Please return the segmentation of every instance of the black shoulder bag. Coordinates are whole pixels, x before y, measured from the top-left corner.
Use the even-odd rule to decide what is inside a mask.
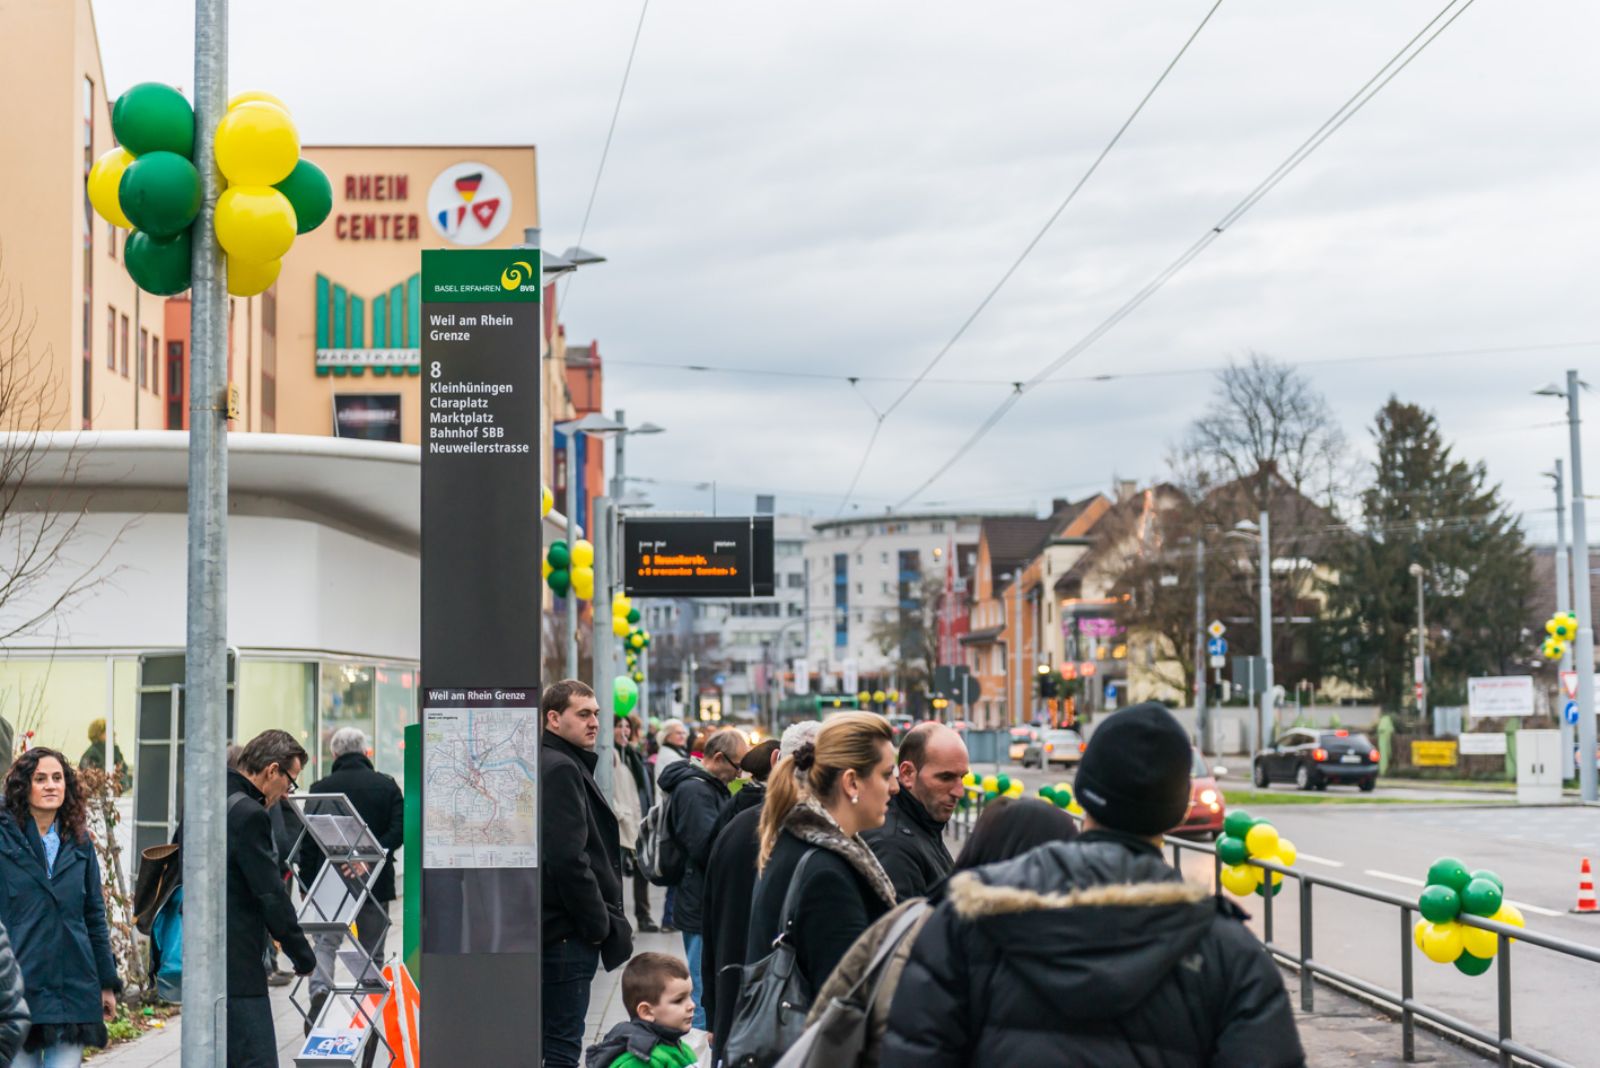
[[[724,1063],[730,1068],[770,1068],[804,1033],[806,1019],[814,993],[805,977],[797,970],[796,951],[789,939],[793,924],[794,912],[806,865],[818,849],[813,847],[802,856],[787,889],[780,913],[779,932],[767,957],[742,968],[738,1005],[724,1050]]]

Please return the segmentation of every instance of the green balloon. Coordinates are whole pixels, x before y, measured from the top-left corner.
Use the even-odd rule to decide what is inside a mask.
[[[1436,924],[1449,922],[1456,919],[1460,913],[1462,902],[1456,891],[1447,886],[1439,885],[1430,885],[1424,889],[1419,898],[1418,907],[1424,918]]]
[[[1426,882],[1430,886],[1438,885],[1447,886],[1459,894],[1470,883],[1471,876],[1462,862],[1454,858],[1444,857],[1438,859],[1430,866]]]
[[[1244,839],[1255,822],[1254,818],[1246,811],[1242,809],[1235,809],[1226,816],[1224,822],[1224,831],[1226,835],[1242,840]]]
[[[137,230],[128,236],[124,248],[124,261],[130,277],[142,290],[157,296],[174,296],[190,288],[192,280],[191,271],[192,241],[190,231],[185,230],[173,238],[163,241]]]
[[[1274,884],[1264,881],[1256,887],[1254,893],[1265,898],[1268,892],[1267,888],[1270,884],[1270,890],[1271,896],[1276,896],[1282,892],[1284,884],[1281,882]]]
[[[316,165],[305,159],[300,159],[289,176],[274,186],[287,197],[294,209],[297,223],[297,234],[304,234],[313,230],[323,222],[331,211],[333,196],[331,184],[325,173]]]
[[[134,227],[158,239],[170,238],[187,229],[198,215],[202,194],[198,172],[188,159],[170,151],[154,151],[139,157],[124,170],[118,190],[119,203]]]
[[[566,597],[570,589],[571,583],[571,574],[565,567],[553,569],[547,579],[550,589],[559,597]]]
[[[1477,957],[1463,950],[1453,963],[1458,970],[1469,976],[1479,976],[1485,973],[1491,965],[1491,960]]]
[[[1248,858],[1248,851],[1245,841],[1241,838],[1235,837],[1230,834],[1226,834],[1217,840],[1216,847],[1218,856],[1225,865],[1237,865],[1245,863]]]
[[[1054,786],[1047,785],[1040,788],[1039,795],[1052,803],[1057,803],[1057,793]]]
[[[1009,776],[1003,774],[997,777],[998,793],[1004,793],[1009,790],[1011,783]]]
[[[640,622],[641,614],[637,608],[631,608],[627,614],[626,620],[629,624],[636,625]]]
[[[1461,907],[1468,913],[1476,916],[1487,917],[1491,916],[1499,910],[1503,902],[1503,888],[1487,878],[1472,878],[1460,895]]]
[[[638,685],[633,678],[626,676],[617,676],[613,682],[613,706],[615,714],[622,715],[627,715],[637,706],[639,695]]]
[[[569,547],[565,541],[557,539],[551,542],[547,551],[547,560],[553,568],[560,570],[568,569],[571,560]]]
[[[112,128],[118,142],[135,156],[158,151],[172,152],[187,159],[192,158],[194,150],[195,124],[193,109],[184,96],[171,86],[155,83],[141,83],[125,91],[115,102],[112,112]]]
[[[1503,893],[1504,889],[1504,883],[1500,876],[1493,872],[1485,869],[1471,871],[1470,876],[1471,880],[1485,879],[1495,884]]]

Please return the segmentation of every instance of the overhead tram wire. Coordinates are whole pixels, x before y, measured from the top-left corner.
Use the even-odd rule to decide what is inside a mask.
[[[649,0],[643,0],[639,17],[633,37],[619,90],[604,142],[585,212],[575,246],[581,247],[586,234],[618,121],[649,5]],[[557,310],[558,318],[564,308],[577,272],[573,272],[562,289]]]
[[[948,340],[906,387],[877,417],[876,423],[848,489],[840,502],[836,515],[842,515],[848,506],[880,435],[882,424],[928,376],[960,340],[1030,255],[1085,186],[1167,79],[1224,1],[1216,0],[1205,15],[1098,155],[1045,222]]]
[[[1257,204],[1369,102],[1461,16],[1477,0],[1449,0],[1441,10],[1313,133],[1264,179],[1173,262],[1084,337],[1026,381],[1020,383],[939,468],[903,499],[902,503],[914,499],[945,474],[990,432],[1027,392],[1041,384],[1062,367],[1070,363],[1141,306]]]

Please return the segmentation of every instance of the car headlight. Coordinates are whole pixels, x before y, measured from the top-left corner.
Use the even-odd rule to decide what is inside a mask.
[[[1214,804],[1218,799],[1216,791],[1211,789],[1205,789],[1200,795],[1200,800],[1203,804],[1210,805]]]

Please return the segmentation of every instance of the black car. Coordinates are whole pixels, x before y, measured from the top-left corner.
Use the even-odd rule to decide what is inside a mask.
[[[1273,747],[1257,754],[1254,760],[1254,782],[1257,787],[1265,788],[1273,782],[1293,781],[1301,790],[1324,789],[1330,784],[1358,785],[1363,792],[1375,789],[1379,768],[1379,752],[1364,734],[1341,729],[1331,730],[1294,729],[1284,733]]]

